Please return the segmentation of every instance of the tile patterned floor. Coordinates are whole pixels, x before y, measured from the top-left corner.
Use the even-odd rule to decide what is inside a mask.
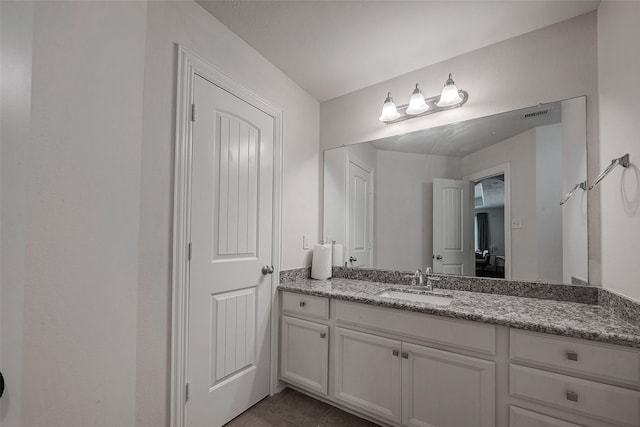
[[[294,390],[288,388],[274,396],[266,398],[224,426],[227,427],[375,427],[375,424],[355,416],[322,402],[316,400]]]

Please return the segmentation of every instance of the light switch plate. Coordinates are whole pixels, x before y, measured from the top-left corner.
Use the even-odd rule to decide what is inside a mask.
[[[309,249],[309,245],[308,238],[306,235],[303,235],[303,250],[307,250]]]
[[[511,223],[511,228],[514,229],[521,229],[522,227],[522,218],[512,218]]]

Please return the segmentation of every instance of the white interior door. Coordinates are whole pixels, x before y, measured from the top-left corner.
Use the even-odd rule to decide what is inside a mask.
[[[348,174],[347,193],[346,191],[347,203],[347,248],[346,261],[348,261],[350,267],[367,267],[371,266],[372,229],[372,171],[349,157],[347,163]]]
[[[188,343],[188,369],[189,395],[186,404],[186,421],[188,426],[221,426],[269,394],[270,372],[270,336],[271,276],[262,274],[262,267],[272,265],[273,118],[258,109],[196,75],[194,85],[195,120],[193,127],[191,231],[192,253],[190,264]]]
[[[473,192],[473,183],[469,181],[442,179],[435,178],[433,182],[433,268],[436,273],[459,275],[475,275],[473,211],[474,207]]]

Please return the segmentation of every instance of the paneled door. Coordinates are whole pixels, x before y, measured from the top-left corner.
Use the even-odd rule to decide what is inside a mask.
[[[190,287],[189,292],[188,359],[187,375],[189,386],[186,407],[186,422],[188,426],[221,426],[269,394],[270,366],[270,317],[271,296],[272,232],[273,157],[274,126],[272,117],[196,74],[194,84],[195,120],[193,124]]]
[[[372,170],[363,164],[348,156],[347,162],[348,176],[348,186],[346,194],[347,200],[347,249],[346,260],[350,267],[370,267],[371,265],[373,207],[372,198]]]
[[[469,181],[445,179],[433,179],[433,270],[437,273],[475,276],[475,267],[473,213],[474,205],[472,188],[473,184]]]

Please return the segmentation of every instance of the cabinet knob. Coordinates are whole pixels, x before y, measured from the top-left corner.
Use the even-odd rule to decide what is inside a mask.
[[[408,352],[402,352],[402,358],[407,359],[409,358]]]
[[[571,351],[567,351],[567,359],[573,361],[578,361],[578,354],[575,352]]]
[[[325,337],[326,339],[326,333],[322,332],[321,334],[320,332],[320,338],[324,339]]]
[[[566,394],[566,398],[568,401],[577,402],[578,402],[578,394],[574,392],[570,391],[567,391]]]
[[[393,356],[398,356],[399,354],[399,350],[395,349],[393,349],[392,352]]]
[[[306,302],[304,301],[300,301],[299,304],[300,307],[304,307],[306,306]]]

